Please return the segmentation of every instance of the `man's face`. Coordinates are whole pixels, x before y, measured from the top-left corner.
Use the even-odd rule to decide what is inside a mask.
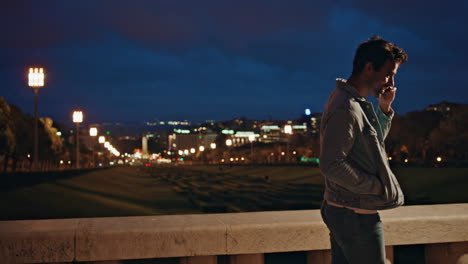
[[[378,98],[380,93],[381,93],[387,88],[394,85],[394,77],[396,74],[400,63],[396,63],[388,59],[384,64],[379,71],[374,71],[372,67],[368,74],[368,83],[367,81],[369,92],[374,97]]]

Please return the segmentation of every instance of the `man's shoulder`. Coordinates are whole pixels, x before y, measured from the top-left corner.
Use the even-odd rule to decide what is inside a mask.
[[[332,92],[332,94],[326,107],[332,110],[340,110],[349,111],[353,113],[354,114],[358,113],[361,109],[361,107],[359,103],[355,98],[345,91],[341,89],[337,88]]]

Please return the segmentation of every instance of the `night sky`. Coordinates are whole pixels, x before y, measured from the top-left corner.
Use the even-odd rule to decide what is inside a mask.
[[[239,1],[205,0],[189,1],[96,1],[22,1],[3,1],[0,11],[1,38],[0,45],[0,93],[9,103],[17,105],[25,112],[33,113],[33,93],[26,83],[27,69],[31,66],[43,66],[46,71],[46,86],[39,91],[39,115],[70,122],[72,111],[79,108],[84,111],[86,123],[99,122],[140,122],[154,120],[179,120],[202,121],[207,119],[226,120],[242,116],[254,119],[290,119],[299,117],[307,107],[314,112],[322,112],[329,94],[335,87],[335,77],[348,78],[352,68],[352,61],[357,45],[376,34],[402,47],[409,55],[409,62],[401,66],[395,79],[398,90],[393,107],[399,115],[444,100],[468,104],[468,1],[310,1],[261,1],[253,0]]]

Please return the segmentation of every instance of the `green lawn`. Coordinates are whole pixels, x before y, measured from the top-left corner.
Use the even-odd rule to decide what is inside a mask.
[[[137,167],[120,167],[103,170],[89,171],[73,177],[9,190],[0,191],[0,220],[121,216],[234,212],[276,210],[309,209],[319,209],[323,191],[323,179],[318,168],[305,166],[223,166],[221,170],[219,166],[161,166],[148,169]],[[428,204],[468,202],[468,168],[393,168],[405,193],[406,204]]]
[[[172,186],[167,183],[157,179],[135,167],[122,167],[103,170],[93,171],[71,178],[5,191],[0,192],[0,209],[2,213],[0,220],[21,219],[66,218],[89,217],[122,216],[152,215],[196,213],[202,213],[195,208],[187,198],[178,194],[172,190]]]

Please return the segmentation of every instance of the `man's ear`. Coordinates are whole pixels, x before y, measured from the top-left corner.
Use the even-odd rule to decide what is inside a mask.
[[[373,66],[372,62],[367,62],[364,68],[364,71],[367,73],[371,73],[375,71]]]

